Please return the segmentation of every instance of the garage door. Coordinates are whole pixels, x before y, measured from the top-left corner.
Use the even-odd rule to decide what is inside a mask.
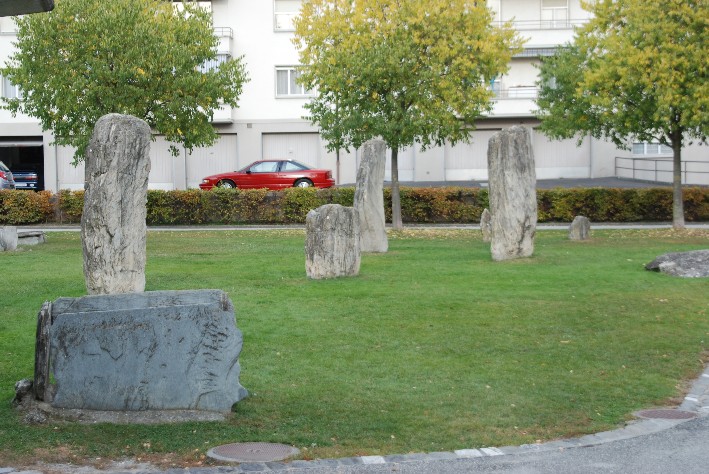
[[[219,136],[218,140],[210,147],[195,148],[190,155],[186,156],[187,178],[187,184],[189,188],[197,188],[202,179],[206,176],[214,174],[237,170],[238,166],[237,161],[237,134],[225,134]]]
[[[291,159],[296,160],[313,167],[321,167],[321,151],[320,138],[317,133],[287,133],[283,134],[263,134],[263,159]]]
[[[487,163],[487,158],[488,140],[500,130],[478,130],[472,133],[472,143],[459,143],[454,146],[446,145],[445,156],[445,180],[450,181],[479,180],[488,180]]]

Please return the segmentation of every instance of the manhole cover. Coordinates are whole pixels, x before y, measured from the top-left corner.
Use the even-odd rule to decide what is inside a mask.
[[[298,454],[299,450],[291,446],[280,444],[260,442],[248,442],[244,443],[236,443],[224,445],[213,448],[208,451],[207,455],[212,458],[223,461],[232,462],[268,462],[279,461]]]
[[[643,410],[636,413],[636,416],[643,418],[656,419],[668,419],[672,420],[689,419],[697,417],[695,413],[681,410],[671,409],[652,409],[650,410]]]

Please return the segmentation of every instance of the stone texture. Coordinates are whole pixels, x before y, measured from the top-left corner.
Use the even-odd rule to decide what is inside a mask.
[[[491,242],[492,238],[492,225],[491,221],[492,217],[488,209],[487,208],[483,210],[480,219],[480,227],[482,235],[483,242]]]
[[[36,245],[41,244],[46,242],[46,235],[43,231],[29,230],[22,231],[18,231],[18,243],[21,245]]]
[[[526,257],[533,255],[537,216],[536,185],[535,167],[530,132],[526,127],[516,126],[497,133],[489,140],[488,153],[489,193],[491,220],[491,252],[493,260],[498,261]]]
[[[238,361],[243,339],[236,326],[232,303],[224,292],[217,290],[194,290],[87,296],[80,298],[59,298],[52,303],[52,324],[50,328],[50,363],[56,386],[51,405],[57,408],[103,410],[198,410],[229,412],[233,404],[246,397],[246,390],[239,384],[240,366]]]
[[[306,273],[309,278],[316,279],[331,278],[343,276],[353,276],[359,274],[361,255],[359,225],[357,214],[354,208],[346,207],[336,204],[329,204],[310,211],[306,217],[306,240],[305,244],[306,266]]]
[[[385,156],[386,146],[383,140],[377,139],[366,142],[362,148],[362,157],[358,170],[356,188],[354,198],[354,207],[358,214],[360,229],[360,247],[362,252],[388,252],[388,242],[385,224],[383,189],[385,170]]]
[[[590,221],[587,217],[583,216],[576,216],[572,222],[570,226],[568,235],[570,240],[590,240],[590,230],[591,226]]]
[[[2,226],[0,229],[0,251],[13,251],[17,249],[18,241],[18,234],[16,226]]]
[[[146,209],[148,177],[150,169],[150,128],[145,122],[135,117],[110,113],[100,118],[96,124],[87,151],[85,174],[85,194],[81,228],[86,286],[89,294],[106,294],[140,292],[145,289],[146,233]]]
[[[647,270],[660,272],[674,276],[692,278],[696,278],[709,277],[709,249],[684,252],[669,253],[660,256],[645,266]]]

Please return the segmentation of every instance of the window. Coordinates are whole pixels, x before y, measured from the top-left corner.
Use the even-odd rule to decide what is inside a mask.
[[[633,143],[632,150],[632,155],[672,155],[673,151],[671,147],[663,144],[646,142],[639,142]]]
[[[296,81],[300,74],[296,67],[276,67],[276,97],[301,97],[311,95],[311,91],[306,91],[303,86],[297,83]]]
[[[298,171],[307,170],[308,168],[304,165],[300,163],[293,161],[286,161],[284,162],[283,162],[281,171]]]
[[[249,170],[252,173],[269,173],[276,172],[278,167],[279,161],[264,161],[250,167]]]
[[[2,86],[0,92],[3,98],[11,99],[18,98],[20,95],[18,86],[12,84],[8,78],[4,77],[2,79]]]
[[[568,7],[568,0],[542,0],[541,5],[541,24],[542,28],[569,28]]]
[[[301,6],[301,0],[274,0],[274,29],[277,31],[293,31],[294,29],[293,21],[299,13]]]

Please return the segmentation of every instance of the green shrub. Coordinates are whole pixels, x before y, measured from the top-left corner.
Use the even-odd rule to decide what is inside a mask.
[[[355,188],[348,187],[323,189],[307,188],[289,188],[282,191],[226,189],[215,189],[207,192],[195,189],[170,191],[150,190],[147,197],[147,225],[256,224],[302,223],[310,210],[329,203],[353,206]],[[620,189],[593,188],[537,190],[538,222],[569,222],[577,215],[584,215],[594,222],[670,221],[672,217],[672,190],[668,187],[654,188]],[[451,187],[435,188],[418,188],[402,187],[401,192],[402,217],[405,223],[477,223],[484,208],[489,208],[488,189]],[[77,223],[81,220],[84,192],[63,190],[57,194],[7,190],[0,192],[0,224],[18,225],[42,222]],[[688,222],[709,220],[709,187],[689,187],[684,189],[685,218]],[[391,189],[386,187],[383,191],[386,221],[391,222]]]
[[[54,208],[51,200],[52,194],[48,192],[34,192],[11,190],[2,190],[0,193],[0,224],[16,225],[31,224],[43,222],[48,222],[54,218]]]

